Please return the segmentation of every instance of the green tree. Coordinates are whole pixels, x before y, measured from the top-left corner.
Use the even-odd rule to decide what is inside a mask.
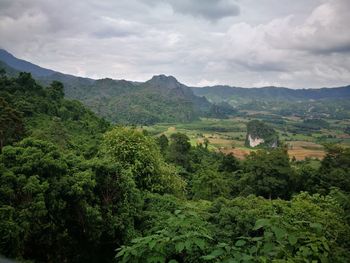
[[[191,147],[188,136],[184,134],[180,133],[175,133],[170,136],[170,142],[168,156],[169,161],[177,165],[181,166],[185,168],[189,168],[190,163],[189,162],[189,155]]]
[[[240,163],[238,159],[231,153],[226,155],[224,154],[222,155],[222,159],[218,169],[221,172],[234,172],[238,171],[241,167],[240,168]]]
[[[328,193],[331,187],[336,187],[346,192],[350,192],[350,149],[334,145],[328,145],[326,148],[327,153],[323,160],[322,159],[321,166],[319,171],[320,177],[320,191]]]
[[[167,165],[162,158],[158,147],[155,141],[152,137],[146,136],[140,131],[135,129],[122,127],[117,127],[111,131],[107,132],[104,138],[103,151],[112,161],[120,163],[124,168],[130,171],[134,178],[137,186],[140,189],[156,192],[164,192],[168,191],[180,193],[184,187],[185,183],[171,166]]]
[[[10,144],[14,142],[19,140],[24,134],[24,126],[21,114],[16,110],[9,105],[4,99],[0,97],[0,153],[4,145]]]
[[[193,175],[192,184],[192,193],[194,199],[201,199],[212,200],[218,197],[230,197],[231,187],[231,180],[223,173],[218,172],[217,167],[213,166],[203,166]]]
[[[62,83],[57,81],[53,81],[49,87],[48,86],[47,91],[49,98],[50,98],[55,101],[60,100],[64,98],[64,87]]]
[[[202,262],[201,257],[208,248],[211,240],[210,232],[206,225],[205,221],[195,212],[176,210],[170,217],[156,227],[154,229],[153,233],[144,237],[137,238],[133,240],[131,246],[122,246],[118,251],[117,258],[119,258],[121,262],[151,262],[169,262],[173,263],[178,262]]]
[[[167,152],[169,145],[169,141],[166,135],[163,134],[157,138],[157,142],[160,148],[161,153],[164,154]]]
[[[252,152],[247,158],[244,163],[243,172],[238,175],[238,180],[237,184],[240,192],[243,194],[254,194],[262,196],[266,198],[289,198],[293,191],[294,185],[292,185],[292,178],[295,176],[294,171],[290,165],[287,151],[283,148],[279,148],[268,151],[266,150],[260,150],[256,152]]]
[[[87,262],[112,261],[115,245],[120,246],[135,236],[134,222],[141,204],[140,194],[135,185],[129,171],[123,169],[120,164],[111,163],[109,159],[94,159],[88,162],[82,158],[71,153],[65,154],[52,144],[42,141],[28,138],[18,143],[17,147],[9,146],[4,147],[0,159],[0,253],[10,257],[29,259],[41,262]]]

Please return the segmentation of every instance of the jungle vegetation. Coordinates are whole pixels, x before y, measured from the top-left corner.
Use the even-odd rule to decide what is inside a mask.
[[[65,99],[63,84],[56,81],[45,87],[38,84],[29,73],[22,73],[17,77],[10,77],[2,70],[0,80],[0,255],[26,262],[270,262],[350,262],[350,149],[328,144],[326,157],[316,166],[308,160],[297,162],[289,159],[286,148],[263,149],[253,152],[244,160],[238,160],[234,156],[210,151],[208,141],[193,147],[187,135],[180,133],[155,137],[140,128],[112,124],[101,118],[77,101]],[[327,125],[324,123],[306,121],[306,125]]]

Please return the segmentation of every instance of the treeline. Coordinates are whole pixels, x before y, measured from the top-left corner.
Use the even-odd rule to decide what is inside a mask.
[[[317,165],[308,161],[301,162],[289,161],[286,149],[262,150],[253,153],[244,161],[239,161],[233,156],[208,151],[208,141],[194,147],[186,135],[180,133],[155,138],[140,129],[119,126],[113,127],[84,108],[80,103],[63,99],[62,84],[55,82],[45,89],[37,84],[29,74],[22,73],[18,78],[9,78],[3,73],[0,80],[0,112],[2,146],[0,157],[0,254],[19,261],[36,262],[279,262],[348,262],[350,255],[350,150],[332,146],[328,147],[328,155]]]

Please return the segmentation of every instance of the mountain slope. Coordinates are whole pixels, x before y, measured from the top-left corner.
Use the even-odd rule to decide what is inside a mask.
[[[11,78],[6,76],[0,76],[0,153],[2,147],[27,136],[51,142],[63,149],[67,149],[75,151],[80,154],[91,155],[96,151],[98,143],[98,139],[102,137],[102,133],[106,131],[109,126],[109,123],[98,117],[79,102],[65,99],[62,84],[58,82],[54,82],[49,86],[45,88],[40,85],[33,79],[29,73],[20,73],[18,77]]]
[[[198,88],[192,88],[195,95],[204,96],[210,100],[216,102],[223,102],[221,101],[233,102],[259,100],[270,101],[274,101],[278,100],[283,101],[288,101],[292,100],[296,101],[303,100],[337,99],[350,98],[350,84],[349,86],[333,88],[307,89],[293,89],[278,87],[247,88],[224,86],[217,86]]]
[[[191,89],[181,84],[173,77],[161,76],[155,76],[150,80],[144,83],[138,83],[122,80],[103,79],[95,81],[86,95],[82,97],[82,101],[97,113],[115,122],[128,123],[149,124],[157,122],[185,122],[193,120],[204,114],[206,109],[210,107],[210,103],[204,98],[199,98],[193,94]]]
[[[65,93],[68,98],[76,99],[82,102],[100,116],[117,123],[138,124],[152,124],[158,122],[188,122],[203,116],[209,116],[221,118],[234,113],[233,109],[228,108],[233,106],[243,110],[249,109],[254,110],[268,110],[274,108],[276,113],[285,112],[293,115],[296,110],[293,104],[301,102],[303,104],[298,107],[302,113],[311,108],[316,108],[320,105],[309,105],[304,102],[327,100],[333,104],[332,100],[343,100],[342,105],[350,98],[350,86],[335,88],[309,89],[296,90],[278,87],[246,88],[223,86],[218,86],[199,88],[191,88],[179,82],[172,76],[158,75],[145,82],[137,82],[122,80],[114,80],[108,78],[97,80],[69,75],[42,68],[31,63],[16,58],[4,50],[0,50],[0,68],[4,68],[12,75],[19,71],[29,71],[37,81],[45,86],[49,85],[52,81],[57,80],[64,84]],[[338,107],[331,112],[342,112],[344,107]],[[286,101],[290,104],[287,109],[285,105]],[[324,114],[329,114],[328,109]]]
[[[47,69],[41,67],[24,60],[18,59],[8,52],[6,50],[0,49],[0,60],[4,62],[11,67],[19,71],[28,72],[37,77],[48,76],[49,76],[55,73],[55,71]]]
[[[174,77],[161,75],[155,76],[147,82],[141,83],[123,80],[104,79],[96,80],[69,75],[41,68],[29,62],[22,60],[16,58],[2,49],[0,55],[0,61],[2,61],[2,67],[11,75],[16,75],[16,71],[26,71],[32,73],[33,77],[42,84],[46,86],[56,80],[64,84],[65,93],[68,98],[76,99],[82,102],[99,115],[106,118],[111,121],[119,123],[140,124],[151,124],[157,122],[185,122],[194,120],[201,116],[205,116],[210,109],[211,105],[206,99],[196,96],[190,88],[178,82]]]

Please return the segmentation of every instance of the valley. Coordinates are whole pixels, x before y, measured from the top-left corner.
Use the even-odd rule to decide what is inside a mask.
[[[326,97],[320,89],[301,92],[284,88],[277,99],[271,100],[271,94],[281,92],[280,88],[244,90],[245,95],[232,97],[217,92],[215,99],[209,94],[201,96],[196,95],[201,88],[188,87],[171,76],[157,75],[144,82],[104,79],[96,80],[76,77],[46,70],[34,65],[19,61],[16,69],[0,61],[0,254],[20,262],[107,262],[164,263],[275,262],[346,262],[350,257],[350,193],[350,124],[348,99],[349,87],[328,89]],[[30,72],[20,72],[24,67]]]
[[[169,136],[174,133],[179,132],[186,134],[191,140],[191,144],[195,146],[199,144],[203,144],[205,137],[209,142],[209,149],[227,154],[232,153],[236,157],[243,160],[251,151],[255,151],[255,149],[245,147],[246,123],[253,119],[260,119],[254,117],[252,111],[246,116],[232,117],[225,119],[202,118],[201,120],[186,124],[180,123],[162,123],[150,126],[141,126],[151,134],[158,136],[162,134]],[[294,127],[302,122],[300,118],[282,118],[286,122],[282,124],[269,124],[276,129],[282,142],[287,146],[290,158],[295,157],[296,160],[315,159],[321,160],[325,153],[322,145],[335,142],[345,147],[350,147],[350,136],[344,132],[344,128],[350,124],[348,120],[338,121],[340,120],[328,120],[331,125],[328,129],[324,129],[308,134],[298,133],[294,133],[290,131]],[[263,114],[259,112],[254,112],[254,114]]]
[[[350,0],[304,0],[288,1],[266,0],[119,0],[57,1],[0,0],[0,263],[350,263]]]

